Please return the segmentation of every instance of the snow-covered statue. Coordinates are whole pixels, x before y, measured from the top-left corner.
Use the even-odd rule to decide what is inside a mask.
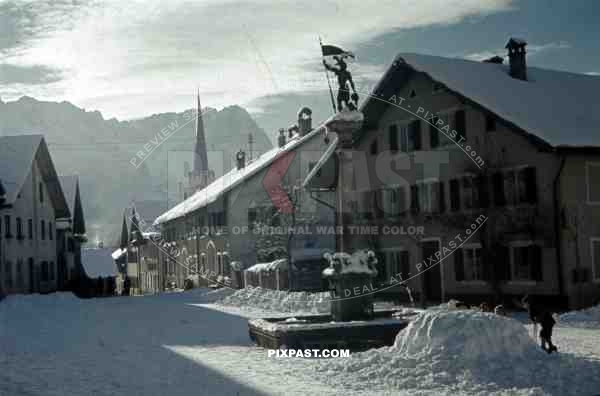
[[[376,266],[378,261],[374,252],[370,250],[360,250],[350,254],[343,252],[337,252],[332,254],[327,253],[323,256],[329,263],[329,267],[322,272],[325,277],[345,274],[364,274],[373,277],[377,276],[377,270]]]
[[[360,320],[372,318],[373,314],[373,294],[376,290],[373,286],[372,282],[377,273],[377,259],[375,253],[369,250],[361,250],[350,254],[343,252],[339,252],[331,254],[325,254],[324,258],[329,261],[329,266],[322,272],[323,276],[329,280],[329,287],[332,298],[331,305],[332,318],[336,321]]]
[[[347,69],[347,64],[344,60],[344,56],[334,56],[333,59],[337,62],[335,66],[328,64],[326,60],[323,60],[323,64],[326,69],[332,72],[336,75],[338,84],[337,103],[337,107],[338,111],[348,110],[352,111],[358,109],[358,101],[359,97],[354,84],[351,73]]]

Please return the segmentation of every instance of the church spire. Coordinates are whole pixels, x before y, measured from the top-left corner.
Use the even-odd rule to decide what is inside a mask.
[[[196,123],[195,138],[196,136],[195,151],[193,173],[197,176],[204,174],[208,171],[208,166],[206,146],[204,127],[202,116],[199,91],[198,89],[197,98],[197,106]]]

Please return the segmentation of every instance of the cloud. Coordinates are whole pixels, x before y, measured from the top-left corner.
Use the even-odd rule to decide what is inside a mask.
[[[560,41],[556,42],[552,42],[541,44],[528,44],[526,48],[527,52],[530,56],[535,56],[543,52],[554,50],[568,49],[573,47],[568,42],[564,41]],[[503,48],[499,48],[494,50],[486,50],[469,54],[463,55],[463,58],[476,61],[481,61],[492,57],[497,55],[503,57],[506,61],[507,55],[506,57],[507,50]]]
[[[230,0],[206,0],[199,2],[153,0],[146,2],[100,1],[93,4],[79,3],[72,7],[64,3],[59,11],[51,7],[46,0],[38,12],[26,7],[17,17],[24,29],[12,34],[12,45],[20,39],[26,43],[0,61],[18,66],[39,65],[62,71],[63,79],[53,85],[53,90],[67,96],[60,98],[88,107],[98,107],[108,116],[133,117],[155,112],[192,107],[194,101],[186,99],[198,86],[207,105],[221,105],[247,102],[265,95],[310,89],[301,82],[307,80],[324,81],[317,36],[322,36],[323,41],[352,49],[393,30],[457,23],[469,17],[493,14],[511,8],[511,0],[348,0],[344,1],[318,0],[301,2],[253,0],[243,2]],[[379,71],[365,59],[359,59],[365,78],[374,78]]]
[[[584,73],[584,74],[592,76],[600,76],[600,72],[592,71],[588,72]]]
[[[60,71],[41,65],[23,66],[8,64],[0,64],[0,84],[18,84],[33,85],[51,83],[59,81],[62,77]]]

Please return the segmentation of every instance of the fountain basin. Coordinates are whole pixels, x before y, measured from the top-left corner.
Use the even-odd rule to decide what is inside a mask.
[[[250,320],[248,324],[250,338],[262,347],[270,349],[328,349],[337,348],[357,351],[393,345],[398,332],[407,326],[411,316],[416,314],[416,312],[403,313],[396,310],[385,310],[374,312],[371,320],[334,321],[332,315],[321,315],[299,316],[288,318],[266,318]]]

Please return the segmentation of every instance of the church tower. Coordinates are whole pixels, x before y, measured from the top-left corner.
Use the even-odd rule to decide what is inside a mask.
[[[199,90],[197,96],[196,122],[195,129],[195,143],[193,163],[193,168],[188,174],[188,185],[185,189],[184,198],[185,199],[194,193],[208,186],[214,179],[214,172],[208,168],[208,163],[205,134],[201,108]]]

